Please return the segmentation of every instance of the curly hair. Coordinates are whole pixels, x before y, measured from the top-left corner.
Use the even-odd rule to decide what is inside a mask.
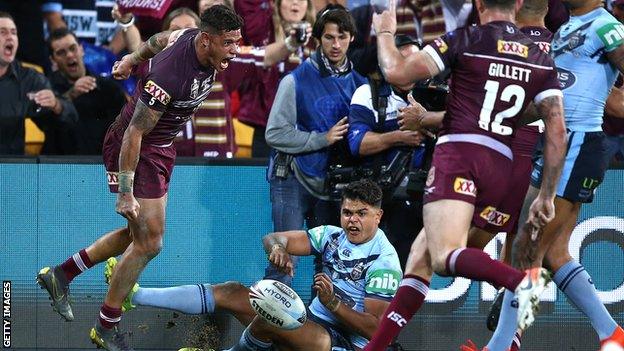
[[[242,18],[231,9],[224,5],[213,5],[202,13],[200,27],[201,31],[213,34],[219,34],[222,32],[226,32],[241,29],[243,22]]]
[[[383,193],[380,187],[374,182],[369,179],[361,179],[350,183],[343,189],[342,198],[343,202],[345,199],[354,200],[358,200],[367,204],[378,208],[381,207]]]

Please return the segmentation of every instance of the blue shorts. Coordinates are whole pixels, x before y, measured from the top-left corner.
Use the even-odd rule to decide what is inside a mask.
[[[308,319],[324,327],[330,336],[331,340],[331,351],[354,351],[356,350],[354,346],[350,341],[338,328],[319,318],[313,314],[308,310]]]
[[[568,131],[568,141],[567,150],[562,173],[557,189],[557,196],[573,202],[587,203],[591,203],[596,189],[602,182],[608,166],[605,156],[606,152],[605,134],[602,132],[582,132]],[[539,188],[541,183],[543,164],[543,144],[540,140],[536,153],[536,159],[534,163],[534,168],[531,177],[531,184],[535,187]]]

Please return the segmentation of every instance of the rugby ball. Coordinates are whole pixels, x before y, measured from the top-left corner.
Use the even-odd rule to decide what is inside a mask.
[[[257,282],[250,288],[249,296],[251,306],[258,316],[273,326],[287,330],[293,330],[302,326],[305,322],[307,318],[306,309],[304,303],[295,291],[288,286],[276,280],[265,279]]]

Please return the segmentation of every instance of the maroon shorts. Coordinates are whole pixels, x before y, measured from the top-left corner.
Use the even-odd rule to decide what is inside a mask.
[[[489,223],[484,229],[490,233],[507,232],[516,232],[519,217],[530,182],[532,169],[532,158],[515,154],[512,168],[511,181],[503,199],[495,211],[498,213],[491,215],[500,218],[510,218],[505,223],[494,221]]]
[[[485,229],[489,222],[497,222],[505,224],[510,218],[498,216],[496,209],[506,195],[511,174],[512,162],[508,157],[490,148],[477,144],[462,142],[450,142],[436,145],[433,157],[432,165],[427,178],[425,190],[424,203],[432,202],[445,199],[451,199],[464,201],[473,204],[475,208],[472,224],[479,228]]]
[[[135,172],[133,192],[136,198],[153,199],[162,197],[167,193],[168,187],[174,164],[176,154],[174,146],[163,147],[159,147],[143,144],[141,148],[139,160]],[[120,153],[122,139],[116,132],[109,129],[104,140],[103,151],[103,155],[104,165],[106,169],[109,188],[112,193],[118,193],[119,152]]]

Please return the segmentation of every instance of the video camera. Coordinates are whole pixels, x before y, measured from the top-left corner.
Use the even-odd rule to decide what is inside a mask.
[[[350,182],[362,179],[370,179],[378,184],[383,191],[384,195],[384,201],[389,200],[401,195],[410,197],[410,193],[405,189],[413,188],[415,184],[410,184],[410,179],[416,180],[418,177],[409,175],[415,174],[419,171],[410,171],[409,167],[412,159],[413,149],[404,149],[397,152],[396,154],[388,165],[380,165],[376,170],[374,166],[351,166],[347,167],[340,165],[333,165],[329,166],[328,174],[326,179],[327,183],[326,185],[331,199],[338,200],[342,198],[342,191]]]

